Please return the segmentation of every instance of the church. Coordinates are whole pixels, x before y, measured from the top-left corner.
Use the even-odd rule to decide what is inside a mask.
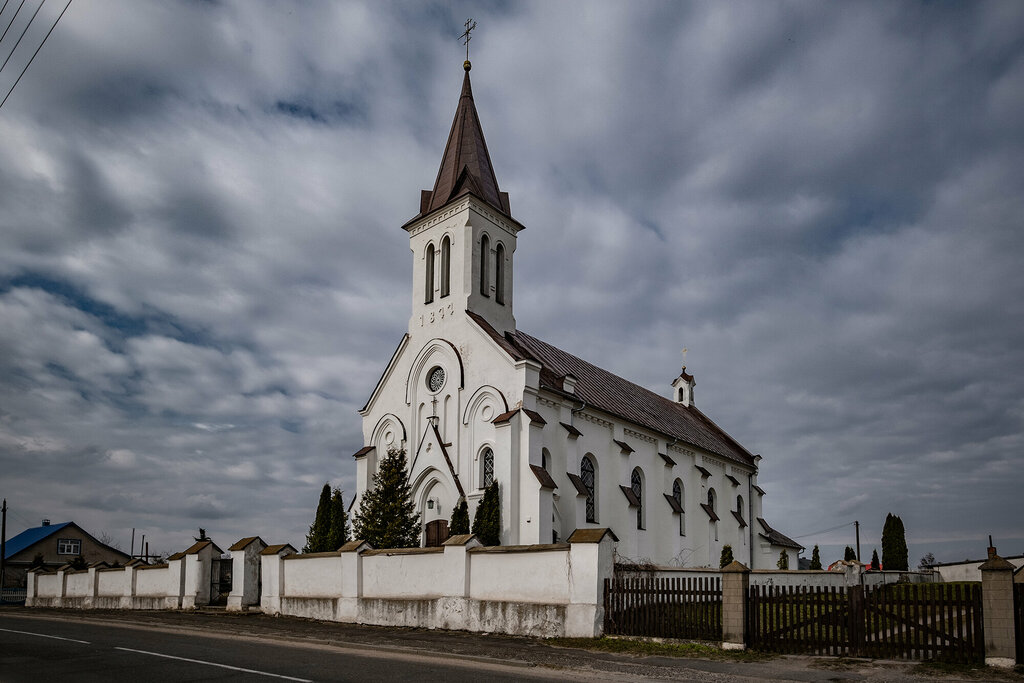
[[[433,189],[421,191],[419,213],[402,227],[409,235],[412,258],[412,308],[408,328],[361,412],[364,445],[354,456],[357,463],[357,501],[372,483],[378,462],[391,448],[406,450],[414,500],[423,528],[421,544],[438,545],[448,537],[448,519],[459,500],[466,499],[471,517],[488,484],[499,482],[503,546],[564,542],[576,529],[609,527],[618,539],[618,561],[694,567],[717,566],[723,545],[731,545],[735,558],[753,568],[774,568],[783,550],[795,570],[800,545],[771,527],[761,516],[763,492],[757,482],[760,456],[749,452],[695,406],[693,376],[684,369],[671,382],[671,397],[659,395],[517,329],[514,314],[514,254],[523,225],[513,217],[508,194],[499,188],[473,98],[468,59],[458,105]]]

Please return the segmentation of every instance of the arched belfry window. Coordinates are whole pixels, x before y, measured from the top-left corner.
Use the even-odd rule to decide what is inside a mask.
[[[489,271],[488,266],[490,253],[489,238],[485,235],[481,236],[480,253],[480,293],[484,296],[489,296]]]
[[[440,274],[441,275],[440,290],[440,296],[443,298],[450,294],[450,264],[451,242],[450,238],[446,234],[441,243]]]
[[[483,452],[481,460],[481,488],[485,488],[491,485],[494,481],[494,456],[492,448],[486,448]]]
[[[429,244],[426,252],[425,273],[425,290],[424,303],[431,303],[434,298],[434,272],[435,248],[433,244]]]
[[[504,304],[505,279],[504,272],[505,248],[500,242],[497,245],[495,255],[495,299],[497,303]]]
[[[644,529],[643,500],[643,483],[641,471],[639,467],[633,469],[631,477],[631,489],[637,501],[636,524],[636,529]]]
[[[673,482],[672,492],[672,496],[676,502],[680,509],[679,518],[679,532],[680,536],[685,536],[685,508],[683,494],[683,486],[681,480],[677,479]]]
[[[595,500],[596,480],[594,464],[589,457],[584,456],[580,464],[580,477],[586,490],[586,521],[591,523],[596,522],[596,509]]]

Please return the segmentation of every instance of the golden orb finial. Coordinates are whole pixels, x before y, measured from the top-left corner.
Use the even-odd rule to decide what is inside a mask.
[[[464,63],[464,70],[468,72],[469,71],[471,70],[471,63],[469,60],[465,60]]]

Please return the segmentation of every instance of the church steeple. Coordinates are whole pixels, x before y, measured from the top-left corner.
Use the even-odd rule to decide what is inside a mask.
[[[450,133],[433,189],[423,191],[421,197],[420,216],[425,215],[444,206],[457,197],[470,192],[510,218],[508,194],[500,191],[491,162],[473,98],[469,73],[471,66],[467,59],[462,90]]]

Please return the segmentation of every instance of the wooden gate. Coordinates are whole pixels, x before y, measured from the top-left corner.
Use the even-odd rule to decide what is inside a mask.
[[[1024,664],[1024,583],[1013,583],[1014,607],[1014,614],[1016,641],[1016,660],[1018,664]]]
[[[652,576],[618,576],[605,580],[604,587],[605,634],[720,641],[722,636],[722,600],[721,579],[717,577],[682,577],[660,578]]]
[[[425,547],[431,547],[441,546],[449,537],[448,530],[448,521],[441,519],[432,521],[426,524],[425,531]]]
[[[864,656],[883,658],[932,659],[970,663],[984,660],[980,584],[897,584],[869,588],[751,586],[748,614],[748,640],[752,648],[787,653]]]

